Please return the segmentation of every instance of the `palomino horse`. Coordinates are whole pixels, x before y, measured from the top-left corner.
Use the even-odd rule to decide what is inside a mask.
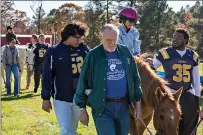
[[[133,108],[131,106],[130,109],[131,121],[130,134],[133,135],[141,135],[145,132],[144,131],[146,128],[140,119],[142,119],[147,127],[148,123],[149,124],[152,118],[154,111],[154,116],[153,121],[156,131],[162,135],[178,135],[178,127],[179,121],[181,117],[181,111],[179,103],[179,99],[182,91],[182,89],[173,94],[170,92],[166,86],[167,82],[157,76],[154,71],[150,68],[150,66],[139,57],[135,57],[135,60],[137,63],[138,70],[140,74],[141,80],[141,85],[143,94],[142,105],[142,111],[141,118],[135,121],[134,118]]]

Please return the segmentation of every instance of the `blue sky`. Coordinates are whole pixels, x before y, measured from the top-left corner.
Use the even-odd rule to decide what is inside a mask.
[[[54,8],[57,8],[63,4],[66,3],[70,2],[78,5],[83,7],[87,2],[88,1],[43,1],[43,9],[45,10],[46,14],[49,13],[50,10]],[[34,14],[30,8],[30,4],[31,5],[35,2],[33,1],[28,1],[24,0],[26,1],[15,1],[14,4],[15,2],[14,8],[20,10],[27,12],[27,16],[30,17]],[[179,11],[182,6],[185,7],[187,5],[193,6],[194,5],[196,1],[168,1],[166,2],[170,5],[168,6],[171,7],[175,10],[173,11]]]

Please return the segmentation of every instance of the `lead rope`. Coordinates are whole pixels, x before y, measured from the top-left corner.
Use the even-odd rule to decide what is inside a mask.
[[[141,117],[139,118],[142,123],[147,130],[150,134],[151,135],[153,135],[151,131],[149,129],[144,122]]]
[[[153,135],[151,131],[149,129],[144,122],[140,116],[139,118],[140,120],[144,126],[150,134],[151,135]],[[135,107],[133,103],[131,103],[133,108],[134,110],[135,108]]]

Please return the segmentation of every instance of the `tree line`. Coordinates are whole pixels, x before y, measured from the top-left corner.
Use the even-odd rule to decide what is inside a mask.
[[[125,1],[127,0],[107,1],[90,0],[84,7],[81,7],[72,3],[65,3],[57,9],[52,9],[47,15],[43,8],[43,1],[38,1],[34,3],[30,7],[34,14],[32,18],[27,17],[26,13],[22,11],[13,8],[14,4],[12,1],[6,0],[1,5],[1,14],[2,18],[1,21],[2,26],[1,32],[6,34],[6,26],[10,25],[14,27],[16,34],[31,34],[35,33],[37,34],[41,33],[48,34],[56,34],[60,41],[60,33],[63,27],[68,23],[74,21],[80,21],[86,23],[89,28],[89,35],[85,38],[85,42],[92,48],[99,44],[99,39],[98,34],[100,27],[106,23],[107,21],[116,25],[118,25],[118,21],[116,18],[116,16],[120,10],[124,7],[131,7],[129,6],[136,7],[141,17],[140,20],[140,24],[135,26],[140,33],[140,40],[142,40],[142,44],[141,46],[142,52],[151,52],[153,53],[163,47],[169,46],[171,45],[172,37],[174,30],[178,28],[184,28],[189,30],[191,37],[189,47],[190,47],[198,52],[201,58],[203,58],[203,6],[202,1],[198,1],[192,6],[187,5],[186,7],[182,7],[179,12],[174,12],[172,8],[169,7],[166,0],[133,0]],[[108,16],[106,15],[108,10]]]

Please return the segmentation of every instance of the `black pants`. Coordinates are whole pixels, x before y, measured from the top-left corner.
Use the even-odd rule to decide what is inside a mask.
[[[34,65],[34,82],[35,84],[34,89],[36,92],[38,88],[40,83],[40,78],[43,71],[43,62],[42,64],[38,64]]]
[[[195,96],[189,92],[183,92],[182,97],[181,95],[180,101],[181,109],[183,114],[182,116],[182,120],[180,120],[179,129],[179,135],[190,135],[194,129],[197,123],[198,123],[199,115],[199,98],[196,96]]]

